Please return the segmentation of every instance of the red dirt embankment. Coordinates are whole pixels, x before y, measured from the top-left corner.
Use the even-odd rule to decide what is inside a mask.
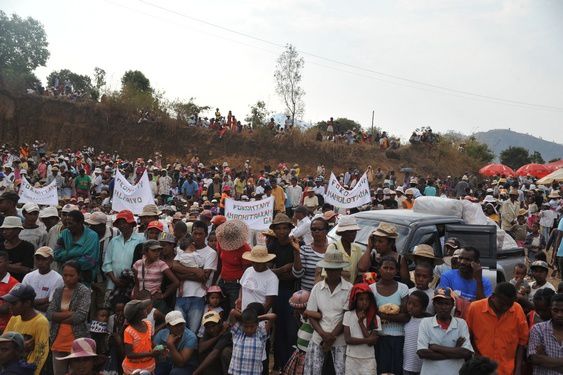
[[[467,170],[475,170],[476,166],[474,162],[447,145],[440,145],[431,149],[424,146],[404,147],[397,151],[382,152],[376,146],[361,144],[354,145],[336,144],[316,141],[313,132],[304,133],[277,139],[263,129],[250,134],[228,134],[220,141],[216,132],[206,129],[182,127],[176,120],[167,120],[161,123],[137,123],[137,117],[101,103],[72,103],[64,100],[29,95],[16,97],[4,91],[0,91],[0,142],[12,144],[30,143],[37,138],[46,141],[50,150],[69,148],[76,149],[89,144],[98,150],[111,151],[117,150],[124,158],[149,157],[159,150],[167,161],[184,160],[197,153],[203,163],[229,161],[232,165],[241,166],[247,158],[255,168],[261,168],[265,163],[275,167],[281,160],[290,164],[299,163],[305,173],[314,173],[317,165],[323,163],[328,170],[341,171],[352,166],[363,170],[369,165],[397,171],[402,167],[413,167],[420,175],[461,175]]]

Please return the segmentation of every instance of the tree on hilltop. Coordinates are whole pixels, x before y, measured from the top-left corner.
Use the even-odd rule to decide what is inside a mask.
[[[58,78],[59,85],[63,84],[68,80],[75,90],[86,92],[90,92],[93,88],[91,78],[86,75],[81,75],[77,73],[73,72],[68,69],[60,69],[62,70],[52,72],[48,75],[47,80],[47,85],[53,87],[56,83]]]
[[[271,115],[271,111],[266,108],[266,102],[259,100],[254,104],[250,106],[250,112],[245,119],[246,122],[250,124],[254,128],[266,125],[269,120],[269,116]]]
[[[346,118],[338,118],[333,120],[334,122],[335,132],[340,133],[346,132],[349,130],[360,130],[362,125],[353,120]],[[327,130],[327,121],[319,121],[316,125],[320,130],[325,131]]]
[[[293,126],[296,117],[302,117],[304,113],[304,103],[303,98],[305,93],[301,86],[302,72],[304,65],[304,59],[299,54],[294,45],[287,44],[284,52],[278,57],[274,73],[276,85],[276,91],[282,100],[286,108],[286,113],[290,116]]]
[[[122,93],[130,90],[142,93],[152,93],[153,89],[151,87],[149,79],[140,71],[136,70],[130,70],[125,72],[121,80],[122,86]]]

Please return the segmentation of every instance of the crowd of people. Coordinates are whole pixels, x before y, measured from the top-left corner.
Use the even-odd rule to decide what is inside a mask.
[[[498,176],[483,181],[469,172],[459,178],[417,176],[410,172],[402,179],[395,172],[369,167],[366,172],[372,195],[371,204],[348,210],[324,203],[329,171],[322,164],[309,176],[294,162],[254,169],[249,159],[239,168],[226,162],[206,165],[195,155],[189,161],[166,164],[159,153],[148,159],[126,160],[117,154],[90,149],[49,151],[44,141],[18,147],[1,146],[2,168],[0,175],[0,331],[0,373],[19,374],[267,374],[271,371],[286,374],[558,374],[563,367],[563,285],[550,282],[549,270],[563,265],[562,185],[538,186],[531,177],[516,179]],[[443,245],[443,258],[436,256],[432,247],[421,243],[408,256],[395,246],[401,235],[394,225],[383,222],[371,229],[366,248],[355,241],[361,227],[352,214],[360,210],[411,209],[420,196],[440,196],[481,202],[485,214],[527,248],[527,261],[516,266],[513,280],[495,285],[483,276],[478,250],[451,237]],[[270,228],[253,238],[246,222],[225,218],[225,199],[253,201],[274,197],[274,212]],[[117,169],[134,185],[147,172],[155,200],[136,215],[129,210],[111,211]],[[20,201],[19,187],[24,177],[36,188],[56,182],[59,206],[46,206]],[[344,187],[352,189],[362,176],[359,170],[352,168],[336,176]],[[326,236],[332,229],[337,236],[335,241]]]

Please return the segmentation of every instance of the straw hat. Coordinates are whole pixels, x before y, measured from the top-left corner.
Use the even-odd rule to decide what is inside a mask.
[[[371,235],[379,237],[397,238],[398,236],[396,226],[388,223],[382,222],[380,222],[378,226],[371,234]]]
[[[557,199],[561,198],[559,194],[559,192],[558,192],[554,190],[553,191],[552,190],[548,196],[548,198],[553,199]]]
[[[282,213],[277,213],[272,223],[269,228],[271,229],[275,229],[275,225],[276,226],[280,224],[288,224],[292,229],[294,226],[291,220],[287,215]]]
[[[495,198],[491,195],[486,195],[482,202],[483,205],[487,203],[497,203],[497,199]]]
[[[408,255],[409,258],[413,258],[414,256],[421,257],[433,260],[434,264],[442,264],[443,262],[442,258],[438,258],[434,255],[434,251],[433,249],[430,245],[424,244],[420,244],[416,246],[415,246],[412,253]]]
[[[249,230],[247,224],[242,221],[238,220],[230,220],[219,226],[216,233],[218,242],[222,250],[229,251],[235,250],[240,248],[246,243],[249,236]]]
[[[529,213],[528,212],[527,210],[522,208],[522,210],[521,208],[518,212],[518,215],[516,216],[525,216]]]
[[[348,231],[358,231],[361,229],[357,224],[355,217],[348,215],[343,215],[345,216],[341,216],[339,220],[336,228],[336,232],[337,234]]]
[[[317,263],[317,267],[328,269],[342,269],[350,265],[350,263],[344,260],[344,257],[341,251],[334,247],[332,247],[325,252],[324,259]]]
[[[161,214],[158,208],[155,204],[148,204],[143,207],[141,214],[139,214],[139,217],[148,216],[158,216]]]
[[[272,229],[268,229],[267,231],[262,231],[261,234],[266,237],[275,238],[277,237],[275,233]]]
[[[276,258],[276,254],[269,254],[267,248],[263,246],[258,245],[253,247],[249,253],[248,251],[243,253],[242,258],[251,262],[258,263],[265,263],[269,262],[275,258]]]
[[[511,187],[508,194],[510,195],[514,195],[518,196],[519,194],[518,190],[512,187],[512,189]]]

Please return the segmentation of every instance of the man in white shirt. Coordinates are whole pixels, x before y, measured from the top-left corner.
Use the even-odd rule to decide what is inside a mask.
[[[173,271],[180,281],[183,282],[181,293],[177,297],[175,309],[183,312],[186,322],[186,326],[193,332],[197,332],[200,326],[205,306],[205,302],[206,288],[210,285],[213,278],[213,274],[217,269],[218,258],[217,252],[210,247],[206,245],[205,241],[208,233],[208,227],[203,221],[195,221],[192,225],[192,232],[193,246],[195,246],[195,251],[203,260],[203,268],[186,267],[180,264],[178,255],[174,260]]]
[[[35,264],[37,269],[25,275],[22,281],[22,284],[30,286],[34,289],[36,295],[34,303],[34,307],[39,311],[46,312],[55,290],[60,287],[63,287],[63,279],[61,275],[50,268],[53,261],[54,251],[49,247],[46,246],[38,248],[35,252]]]
[[[417,345],[417,354],[422,360],[422,364],[421,375],[433,375],[437,374],[446,375],[450,375],[458,374],[466,359],[470,359],[474,352],[471,344],[469,330],[467,324],[463,319],[452,317],[451,312],[455,303],[452,290],[449,288],[439,288],[434,291],[433,303],[436,315],[432,317],[422,319],[420,324]]]
[[[301,202],[303,191],[302,187],[297,184],[297,177],[293,176],[292,178],[291,176],[291,185],[287,186],[286,189],[287,198],[289,201],[289,205],[287,205],[293,209],[294,209],[301,204]]]
[[[298,239],[303,239],[306,245],[310,245],[313,241],[310,227],[311,225],[311,221],[308,215],[308,211],[306,207],[302,206],[298,206],[294,211],[293,219],[296,224],[290,233],[290,237]]]

